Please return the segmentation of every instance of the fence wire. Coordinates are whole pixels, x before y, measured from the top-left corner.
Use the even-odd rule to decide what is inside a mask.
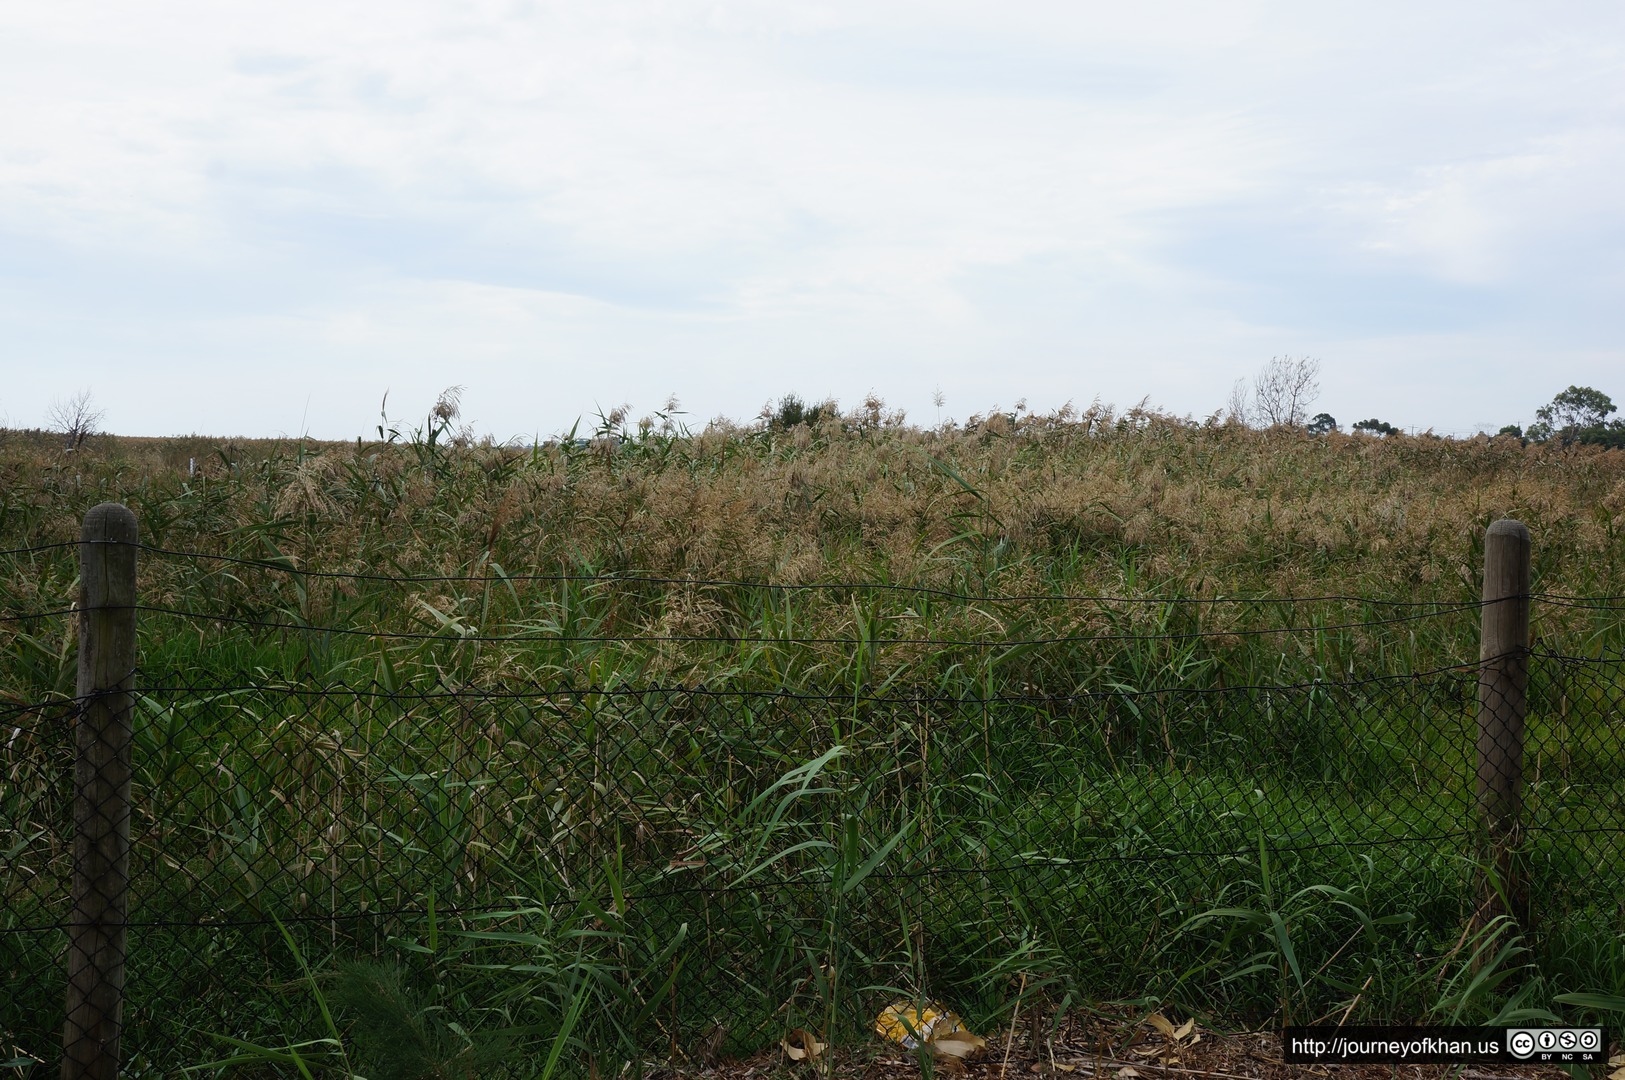
[[[1625,866],[1625,661],[1538,654],[1532,660],[1515,832],[1487,837],[1479,750],[1477,665],[1411,676],[1285,686],[991,697],[750,692],[697,688],[387,688],[377,685],[139,685],[133,703],[125,1057],[164,1069],[199,1061],[200,1032],[250,1040],[295,1012],[296,959],[431,953],[495,971],[564,963],[554,933],[573,912],[616,950],[633,996],[659,996],[658,1025],[675,1043],[727,1023],[743,1044],[778,1025],[818,971],[840,968],[854,985],[956,985],[982,977],[989,952],[1041,941],[1047,965],[1104,997],[1134,992],[1149,951],[1169,946],[1174,923],[1258,892],[1339,883],[1375,913],[1399,911],[1448,933],[1482,904],[1473,870],[1486,845],[1514,849],[1527,868],[1534,932],[1590,921],[1620,927]],[[73,783],[76,701],[0,705],[0,972],[0,1056],[53,1062],[60,1051],[74,859]]]

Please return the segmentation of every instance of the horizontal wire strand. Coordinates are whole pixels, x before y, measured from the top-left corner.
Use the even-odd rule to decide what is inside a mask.
[[[628,575],[516,574],[476,575],[388,575],[371,572],[310,570],[280,562],[137,544],[141,551],[173,557],[217,561],[309,577],[408,584],[466,583],[471,584],[496,584],[534,582],[672,585],[756,589],[767,591],[871,591],[900,592],[968,602],[1083,602],[1136,604],[1275,604],[1282,605],[1339,602],[1395,607],[1482,607],[1482,601],[1461,602],[1389,600],[1341,594],[1300,597],[1188,597],[1162,598],[1083,594],[978,594],[957,592],[930,586],[880,582],[833,582],[783,583]],[[96,543],[121,544],[125,541],[105,540]]]
[[[888,638],[782,637],[762,635],[562,635],[543,632],[521,635],[465,634],[361,629],[266,620],[157,605],[133,605],[135,611],[269,629],[402,640],[495,643],[507,642],[636,643],[793,644],[886,646],[907,645],[944,645],[962,647],[1016,646],[1092,642],[1171,641],[1329,632],[1406,624],[1474,609],[1474,604],[1388,619],[1336,624],[1153,634],[1110,634],[1031,638]]]

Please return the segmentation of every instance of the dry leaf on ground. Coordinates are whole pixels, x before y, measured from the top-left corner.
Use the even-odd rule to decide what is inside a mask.
[[[780,1044],[791,1061],[816,1060],[824,1051],[827,1046],[807,1030],[798,1028],[791,1031]]]
[[[1201,1036],[1196,1030],[1195,1020],[1191,1019],[1176,1027],[1173,1023],[1160,1013],[1155,1012],[1146,1017],[1145,1021],[1171,1041],[1177,1044],[1189,1039],[1192,1044],[1200,1040]]]
[[[961,1059],[967,1059],[982,1052],[986,1046],[986,1040],[982,1037],[963,1030],[957,1030],[938,1035],[928,1041],[928,1045],[937,1055]]]
[[[1168,1019],[1158,1012],[1154,1012],[1146,1017],[1145,1022],[1169,1038],[1174,1038],[1175,1027]]]

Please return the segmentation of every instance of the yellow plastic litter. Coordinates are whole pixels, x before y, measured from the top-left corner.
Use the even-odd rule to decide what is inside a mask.
[[[916,1049],[922,1041],[929,1043],[945,1035],[965,1030],[959,1017],[936,1003],[929,1003],[922,1010],[907,1002],[897,1002],[884,1009],[876,1019],[875,1030],[879,1035],[908,1049]]]

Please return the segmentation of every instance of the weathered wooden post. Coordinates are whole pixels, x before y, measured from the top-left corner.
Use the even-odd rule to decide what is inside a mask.
[[[104,503],[90,509],[83,521],[79,554],[81,565],[72,892],[67,961],[68,986],[62,1080],[116,1080],[120,1060],[129,865],[131,711],[136,649],[136,577],[138,530],[134,514],[122,504]]]
[[[1485,880],[1479,919],[1480,925],[1499,915],[1508,915],[1521,925],[1527,925],[1529,894],[1518,852],[1521,834],[1522,779],[1530,642],[1531,541],[1529,531],[1521,522],[1505,518],[1490,524],[1486,534],[1481,616],[1481,658],[1478,687],[1476,792],[1479,815],[1487,847],[1484,853],[1501,888],[1497,893],[1495,879]]]

